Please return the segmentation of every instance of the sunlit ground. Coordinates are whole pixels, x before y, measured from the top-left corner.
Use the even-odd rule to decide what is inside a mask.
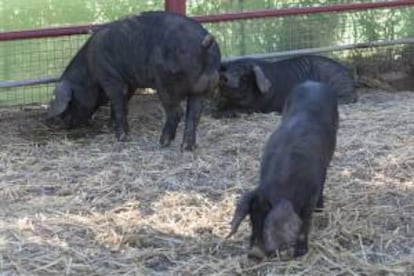
[[[340,107],[341,120],[336,153],[328,173],[326,188],[326,206],[324,212],[315,216],[308,255],[295,260],[273,258],[260,263],[246,258],[249,230],[247,219],[233,239],[225,240],[236,199],[244,191],[257,185],[258,171],[263,144],[279,123],[280,117],[275,114],[255,114],[234,119],[216,120],[204,115],[198,133],[198,150],[194,153],[180,153],[179,146],[182,136],[182,125],[178,131],[177,140],[169,149],[159,149],[157,144],[162,122],[162,110],[157,101],[148,96],[136,96],[130,104],[131,112],[129,119],[131,129],[130,142],[117,144],[113,134],[106,129],[107,110],[100,111],[92,128],[68,132],[50,132],[36,117],[22,116],[21,112],[9,110],[6,118],[0,121],[0,248],[0,270],[2,275],[106,275],[129,274],[231,275],[282,274],[313,275],[409,275],[414,269],[414,94],[410,92],[389,93],[375,90],[375,93],[362,94],[360,103]]]

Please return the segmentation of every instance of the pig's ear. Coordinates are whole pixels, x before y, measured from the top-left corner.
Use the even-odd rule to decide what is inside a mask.
[[[298,234],[301,226],[302,225],[302,221],[299,217],[294,210],[292,205],[290,201],[286,200],[280,200],[277,204],[273,206],[269,213],[267,215],[264,224],[263,233],[264,241],[264,245],[267,251],[273,251],[278,248],[282,245],[290,245],[294,243],[297,239]]]
[[[226,238],[229,238],[237,232],[238,228],[245,217],[246,217],[250,210],[251,201],[252,201],[255,195],[255,191],[251,191],[246,193],[242,195],[236,207],[236,209],[231,222],[231,231]]]
[[[268,80],[263,71],[259,66],[255,65],[254,65],[252,70],[253,70],[255,77],[257,86],[262,94],[264,94],[268,93],[271,86],[271,82]]]
[[[72,98],[72,91],[70,83],[69,83],[65,81],[61,81],[56,87],[54,91],[55,97],[55,98],[51,103],[48,112],[48,116],[49,118],[57,116],[64,112],[67,109],[68,105]]]
[[[210,35],[212,34],[207,34],[203,39],[201,43],[201,45],[205,48],[209,48],[214,44],[215,40],[214,36]]]

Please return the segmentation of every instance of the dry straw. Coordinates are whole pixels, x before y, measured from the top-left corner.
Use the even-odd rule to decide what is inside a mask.
[[[232,239],[225,241],[235,201],[242,192],[257,185],[258,171],[263,144],[279,123],[280,117],[275,114],[255,114],[234,119],[216,120],[204,115],[198,133],[198,150],[194,153],[180,153],[181,126],[172,148],[159,149],[157,143],[163,112],[152,95],[138,96],[130,103],[131,109],[129,120],[132,130],[129,143],[118,143],[104,125],[108,110],[101,110],[91,128],[67,132],[48,130],[37,117],[19,116],[19,111],[0,122],[0,257],[0,275],[280,275],[410,275],[414,270],[414,97],[412,92],[389,93],[382,91],[362,94],[360,103],[340,107],[341,120],[337,150],[329,171],[326,186],[326,207],[324,213],[315,215],[309,254],[297,260],[273,259],[257,262],[247,259],[245,254],[249,233],[248,222],[243,223],[238,233]]]

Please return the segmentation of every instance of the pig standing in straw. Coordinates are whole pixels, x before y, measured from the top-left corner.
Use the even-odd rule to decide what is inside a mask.
[[[218,73],[221,57],[218,45],[213,37],[197,22],[187,17],[167,12],[146,12],[139,15],[128,17],[105,25],[92,35],[67,66],[54,92],[55,96],[48,111],[49,122],[63,124],[68,127],[75,127],[86,123],[97,109],[109,100],[111,107],[111,124],[119,141],[125,140],[129,129],[127,120],[128,100],[137,88],[151,88],[156,89],[167,116],[160,138],[160,145],[168,146],[175,137],[177,127],[183,115],[180,103],[183,99],[187,99],[187,107],[185,119],[185,127],[182,148],[190,151],[196,146],[196,130],[200,117],[203,97],[216,87],[219,77]]]
[[[273,253],[277,250],[293,246],[295,257],[306,254],[308,250],[308,239],[314,208],[323,208],[323,191],[328,166],[334,153],[338,123],[337,97],[331,90],[330,86],[319,82],[307,81],[294,88],[287,98],[283,111],[281,125],[270,137],[264,149],[261,166],[259,187],[244,194],[237,205],[231,225],[231,231],[229,237],[235,233],[243,219],[249,214],[252,230],[249,256],[258,258],[262,258]]]

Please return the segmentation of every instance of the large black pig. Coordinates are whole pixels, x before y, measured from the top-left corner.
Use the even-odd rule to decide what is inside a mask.
[[[218,93],[212,100],[212,104],[216,110],[216,116],[219,117],[227,115],[233,115],[238,112],[261,112],[266,113],[275,111],[281,112],[286,98],[294,86],[299,84],[307,80],[311,80],[328,83],[337,95],[338,99],[338,103],[343,104],[357,102],[357,97],[354,79],[346,67],[331,59],[322,56],[312,55],[304,55],[272,62],[260,59],[246,58],[236,60],[222,63],[220,71],[220,81]]]
[[[152,88],[156,89],[166,113],[166,120],[159,143],[163,146],[168,146],[175,137],[177,127],[183,114],[179,103],[187,97],[187,105],[184,134],[182,148],[189,150],[194,148],[196,141],[196,129],[200,118],[202,97],[217,86],[219,77],[218,72],[221,58],[219,47],[214,38],[197,22],[187,17],[167,12],[147,12],[125,18],[105,25],[93,34],[72,60],[65,70],[54,92],[55,96],[48,111],[49,122],[63,121],[66,126],[75,127],[85,123],[98,108],[109,100],[111,105],[111,120],[118,140],[125,140],[128,131],[127,114],[128,100],[136,88]]]
[[[298,85],[289,95],[284,106],[281,125],[270,137],[264,149],[261,163],[260,182],[258,188],[244,194],[237,205],[231,225],[232,229],[229,236],[233,235],[246,215],[250,215],[252,230],[249,256],[261,258],[277,250],[294,245],[294,256],[300,256],[308,252],[308,234],[311,226],[312,214],[318,207],[323,208],[323,190],[328,166],[333,155],[336,143],[336,135],[338,124],[338,115],[337,100],[330,87],[325,84],[311,81]]]

